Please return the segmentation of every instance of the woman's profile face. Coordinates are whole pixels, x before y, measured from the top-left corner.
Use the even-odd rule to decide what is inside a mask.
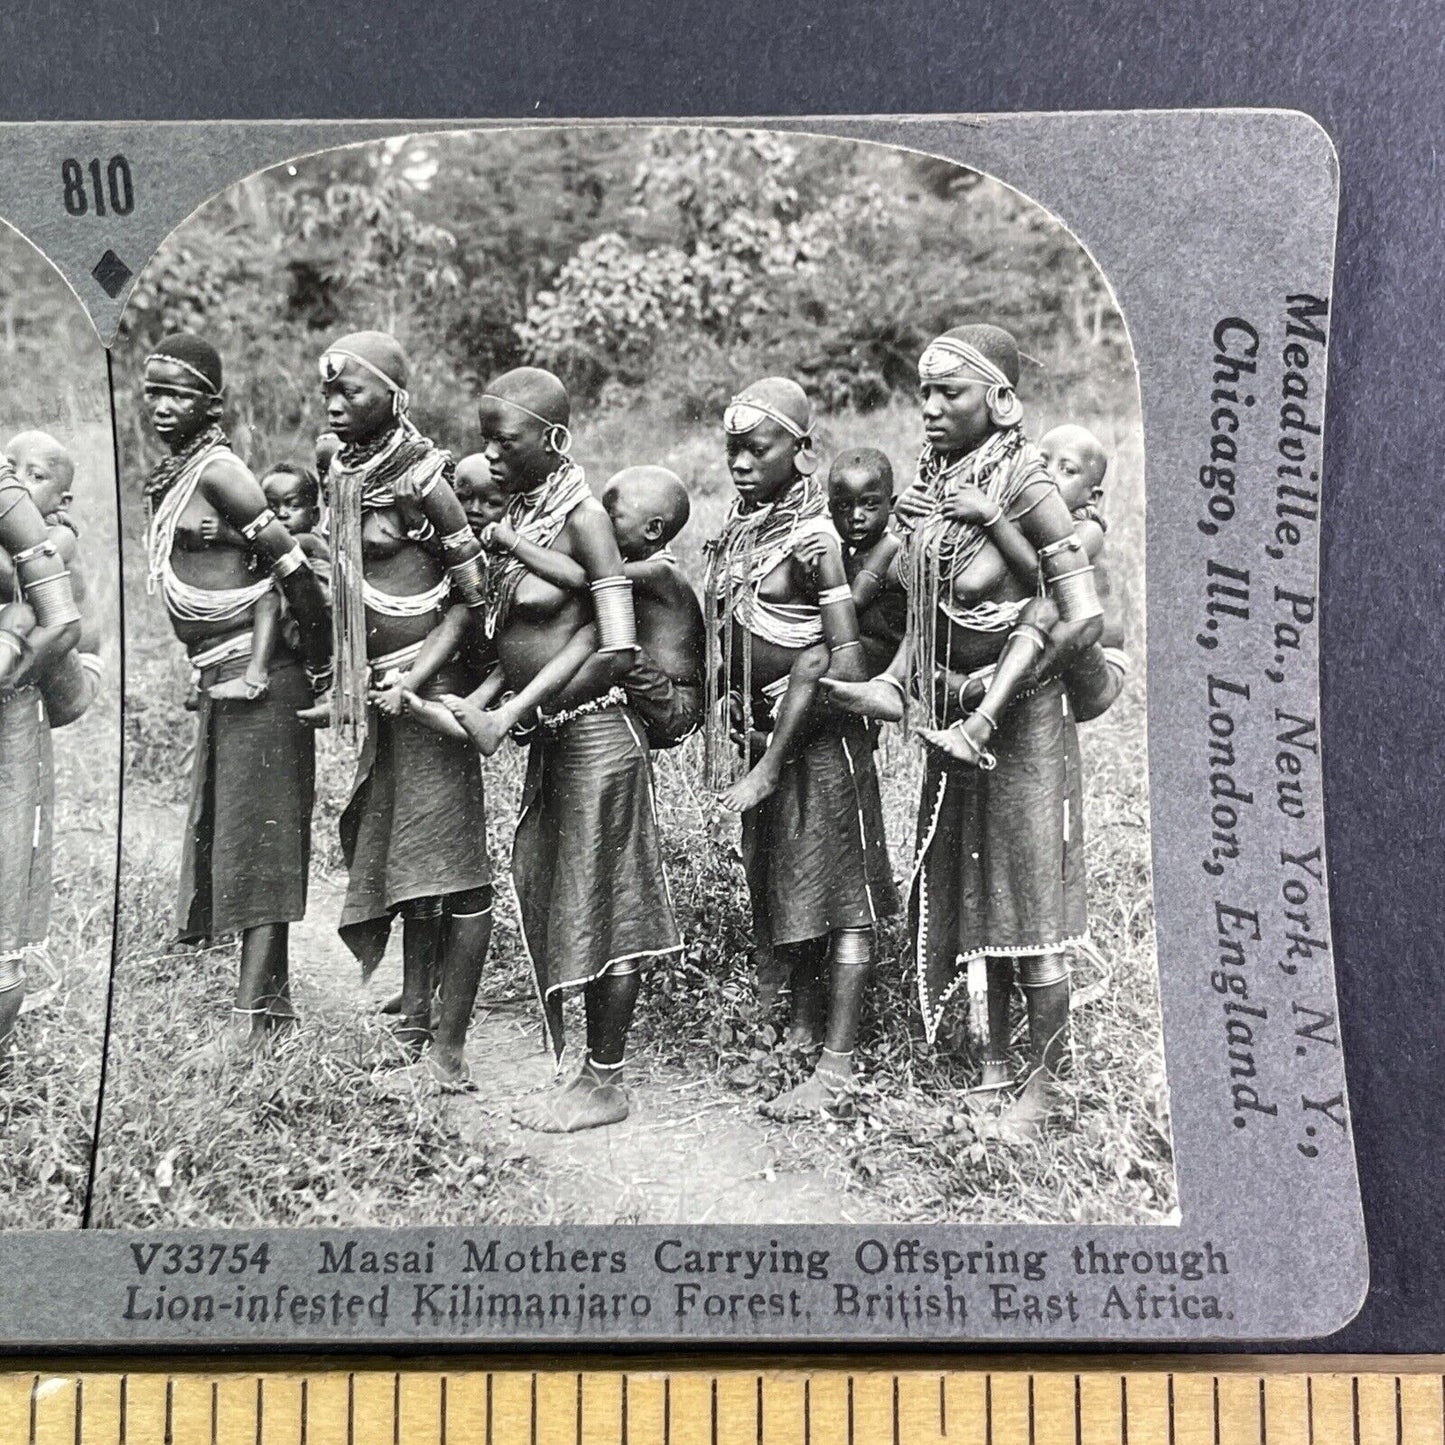
[[[921,388],[923,425],[926,438],[937,452],[958,453],[971,451],[985,440],[994,428],[987,404],[987,385],[982,382],[943,379],[924,383]]]
[[[333,379],[322,381],[329,429],[345,445],[353,445],[370,440],[395,421],[394,393],[382,379],[348,361]]]
[[[162,358],[147,361],[144,378],[144,407],[152,429],[160,440],[173,450],[179,450],[203,431],[213,418],[217,409],[217,398],[203,394],[198,390],[194,375],[185,368]]]

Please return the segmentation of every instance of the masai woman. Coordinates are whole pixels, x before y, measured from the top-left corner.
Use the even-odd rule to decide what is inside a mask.
[[[426,697],[468,693],[472,685],[454,658],[423,680],[410,675],[426,639],[442,622],[451,598],[476,608],[483,603],[481,550],[452,487],[453,460],[420,434],[408,418],[409,359],[396,339],[375,331],[341,337],[320,358],[328,426],[342,444],[327,472],[332,521],[336,678],[331,704],[332,722],[363,744],[351,797],[341,820],[341,840],[350,878],[339,932],[369,974],[382,958],[395,914],[403,919],[403,989],[397,1035],[408,1055],[422,1056],[426,1079],[447,1090],[467,1087],[465,1039],[490,938],[492,898],[480,758],[464,737],[441,735],[406,714],[404,694],[411,689]],[[440,999],[433,1028],[433,991]]]
[[[314,776],[313,737],[298,715],[328,683],[329,640],[324,600],[304,555],[268,507],[258,482],[228,444],[220,423],[223,406],[222,362],[214,347],[196,335],[167,336],[146,359],[144,396],[151,427],[169,453],[145,483],[148,508],[148,591],[160,593],[177,637],[185,645],[198,687],[198,730],[177,908],[178,937],[188,943],[239,933],[242,953],[231,1024],[212,1051],[218,1057],[250,1053],[295,1019],[289,1000],[288,925],[305,916]],[[251,650],[251,620],[256,604],[279,584],[299,628],[299,652],[279,643],[267,690],[244,700],[212,700],[206,689],[243,675]]]
[[[0,1075],[8,1072],[15,1026],[24,998],[24,954],[46,941],[50,909],[53,776],[49,723],[39,683],[72,652],[80,638],[80,619],[67,572],[44,519],[7,459],[0,458],[0,544],[14,578],[14,600],[0,611]]]
[[[983,1083],[997,1087],[1004,1079],[1011,969],[1015,963],[1028,1000],[1031,1057],[1028,1079],[998,1125],[1005,1138],[1039,1130],[1053,1101],[1053,1082],[1067,1053],[1069,1003],[1068,950],[1084,938],[1087,926],[1080,766],[1076,727],[1058,671],[1102,631],[1101,610],[1073,520],[1038,452],[1023,436],[1017,344],[1009,332],[987,324],[952,329],[929,345],[919,363],[925,438],[917,479],[895,507],[902,526],[909,529],[904,578],[909,594],[908,637],[894,664],[880,679],[861,685],[825,684],[838,703],[897,718],[906,692],[920,716],[920,735],[928,745],[910,909],[925,1031],[934,1038],[946,1004],[967,984],[971,965],[988,968],[990,1024]],[[1021,562],[1007,554],[1020,532],[1032,552]],[[1047,599],[1031,583],[1036,567],[1046,583]]]

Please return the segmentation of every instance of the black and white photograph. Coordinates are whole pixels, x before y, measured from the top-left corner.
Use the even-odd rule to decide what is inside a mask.
[[[1108,277],[1058,217],[990,174],[886,144],[742,128],[616,125],[402,135],[307,155],[234,184],[191,215],[137,273],[112,355],[125,623],[125,791],[114,995],[91,1219],[102,1228],[520,1224],[1169,1224],[1179,1222],[1156,960],[1146,719],[1145,462],[1135,351]],[[74,454],[80,550],[107,535],[108,439],[17,393],[5,425],[46,460]],[[15,1068],[29,1079],[28,1043],[63,1033],[72,945],[49,1013],[21,1021]],[[66,927],[88,939],[101,922],[67,901]],[[8,316],[0,347],[39,344]]]
[[[6,1144],[0,1168],[0,1229],[79,1229],[85,1221],[105,1037],[117,861],[121,742],[117,505],[105,353],[88,315],[50,262],[16,232],[0,224],[0,1113]]]

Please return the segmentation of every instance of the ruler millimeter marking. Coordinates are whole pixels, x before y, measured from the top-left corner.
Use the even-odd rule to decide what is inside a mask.
[[[75,1369],[69,1366],[0,1372],[0,1445],[1445,1445],[1445,1359],[1306,1360],[1216,1360],[1201,1357],[1171,1362],[999,1362],[963,1367],[740,1364],[709,1367],[694,1360],[674,1365],[452,1364],[240,1368],[175,1362]]]

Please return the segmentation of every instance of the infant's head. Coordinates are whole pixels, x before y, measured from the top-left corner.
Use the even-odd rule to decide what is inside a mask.
[[[623,468],[609,479],[604,488],[602,502],[608,514],[621,555],[627,561],[639,561],[651,556],[672,540],[686,523],[690,514],[690,500],[684,485],[675,473],[661,466],[643,465]]]
[[[463,509],[469,526],[474,534],[479,535],[483,529],[501,519],[506,509],[507,499],[494,478],[486,456],[480,453],[474,453],[460,459],[456,466],[453,483],[454,492]]]
[[[66,509],[71,501],[75,468],[70,454],[59,442],[48,434],[37,430],[23,431],[8,442],[6,452],[20,480],[29,492],[39,511],[48,518]]]
[[[1109,459],[1103,445],[1091,431],[1081,425],[1065,424],[1053,428],[1040,439],[1038,446],[1050,474],[1054,479],[1067,506],[1072,512],[1091,503],[1097,505],[1102,498],[1103,482]]]
[[[885,454],[874,448],[863,447],[845,450],[834,459],[828,475],[828,505],[835,528],[845,543],[854,548],[870,545],[878,540],[886,529],[893,505],[894,479],[891,465]]]
[[[301,463],[283,462],[264,475],[261,483],[268,505],[289,532],[295,535],[315,531],[320,519],[320,489],[315,473]]]

